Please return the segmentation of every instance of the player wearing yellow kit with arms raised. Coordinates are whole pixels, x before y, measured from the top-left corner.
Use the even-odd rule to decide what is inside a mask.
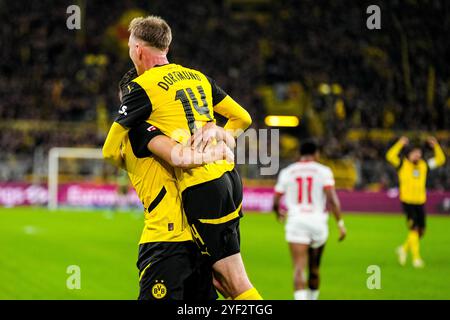
[[[139,75],[129,86],[129,93],[124,96],[119,112],[119,116],[111,128],[103,149],[105,157],[114,161],[120,159],[117,143],[129,128],[136,128],[145,120],[154,127],[152,137],[159,134],[174,138],[174,143],[185,143],[200,128],[209,122],[214,122],[214,111],[226,117],[228,121],[224,128],[235,132],[235,137],[252,123],[248,113],[219,87],[213,80],[196,70],[169,63],[166,56],[171,40],[170,28],[165,21],[158,17],[152,17],[136,18],[130,23],[130,56]],[[240,253],[239,219],[241,215],[242,197],[242,182],[233,164],[224,160],[191,169],[176,169],[177,182],[182,196],[184,209],[194,237],[203,254],[208,256],[217,278],[224,287],[223,289],[234,299],[260,299],[260,296],[247,277]],[[157,157],[171,146],[165,143],[159,143],[157,139],[147,139],[147,145]],[[149,131],[143,130],[141,135],[147,135]]]
[[[408,138],[402,136],[389,150],[386,155],[386,159],[397,169],[399,184],[399,196],[404,211],[407,217],[410,230],[406,241],[398,250],[399,261],[402,266],[406,264],[407,254],[410,250],[412,254],[413,267],[419,268],[424,266],[420,253],[419,238],[423,236],[425,229],[425,211],[424,207],[426,200],[426,183],[428,171],[443,165],[445,162],[445,156],[436,139],[431,136],[427,141],[434,151],[434,157],[426,161],[422,157],[422,152],[421,148],[417,146],[413,146],[408,149],[405,157],[400,158],[399,155],[401,151],[409,142]]]

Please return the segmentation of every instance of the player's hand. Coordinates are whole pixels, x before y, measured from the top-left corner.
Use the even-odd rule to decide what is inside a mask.
[[[196,149],[201,152],[203,152],[207,146],[211,144],[214,140],[217,135],[217,127],[215,123],[213,122],[208,122],[202,127],[196,130],[192,136],[190,138],[188,142],[191,145],[192,149]]]
[[[230,149],[234,149],[236,145],[236,142],[233,135],[228,131],[212,122],[209,122],[201,128],[195,131],[195,132],[190,138],[188,143],[191,145],[192,149],[202,152],[209,146],[217,142],[221,141],[225,142]]]
[[[220,160],[226,160],[229,162],[234,162],[234,154],[232,150],[228,147],[224,141],[219,141],[218,143],[213,145],[211,144],[207,145],[205,149],[204,148],[203,157],[204,163],[209,163]]]
[[[430,146],[433,147],[438,144],[438,142],[436,138],[432,136],[431,136],[427,138],[427,141]]]
[[[409,139],[407,137],[403,136],[399,139],[399,143],[400,141],[403,145],[407,145],[409,143]]]
[[[224,154],[224,158],[223,159],[231,163],[235,162],[234,161],[234,157],[235,157],[233,150],[232,150],[225,144],[226,143],[222,141],[218,143],[224,144],[223,145]]]
[[[347,234],[347,231],[345,227],[344,226],[340,226],[339,229],[339,236],[338,241],[340,242],[344,240]]]

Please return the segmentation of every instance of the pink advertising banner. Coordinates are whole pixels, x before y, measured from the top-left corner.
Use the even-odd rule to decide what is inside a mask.
[[[35,185],[23,183],[0,183],[0,206],[8,207],[32,205],[42,205],[46,204],[48,200],[48,196],[47,187],[44,185]]]
[[[337,192],[341,202],[343,212],[357,212],[380,213],[395,213],[402,212],[401,204],[398,198],[398,189],[391,189],[387,191],[377,192],[355,191],[339,191]],[[244,199],[243,206],[246,211],[259,211],[266,212],[272,210],[273,196],[274,192],[272,188],[259,188],[244,188]],[[430,213],[449,212],[450,208],[450,191],[430,191],[427,196],[426,211]]]
[[[118,189],[116,185],[106,184],[101,185],[95,184],[64,184],[59,187],[58,194],[58,203],[62,205],[80,207],[108,207],[119,204],[121,205],[125,204],[130,205],[142,205],[134,189],[130,188],[125,196],[118,196]]]
[[[118,196],[117,185],[105,184],[71,183],[60,185],[58,191],[58,203],[63,206],[86,207],[107,207],[126,204],[140,207],[140,201],[132,187],[125,196]],[[396,188],[391,190],[382,192],[348,191],[338,191],[343,210],[349,212],[378,212],[389,213],[402,212]],[[7,207],[34,205],[45,205],[48,200],[47,185],[35,185],[24,183],[0,183],[0,206]],[[267,187],[245,187],[244,192],[243,210],[247,211],[270,212],[273,204],[273,188]],[[450,204],[450,191],[429,191],[426,207],[427,212],[433,213],[444,212],[449,212]]]

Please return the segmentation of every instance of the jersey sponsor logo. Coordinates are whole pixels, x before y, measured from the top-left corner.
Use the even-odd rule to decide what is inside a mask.
[[[147,128],[147,131],[151,132],[156,130],[159,129],[154,126],[151,126]]]
[[[128,107],[125,105],[123,105],[118,112],[118,113],[126,116],[127,115],[127,111]]]
[[[151,290],[152,296],[156,299],[161,299],[165,297],[167,293],[167,289],[165,285],[163,280],[159,281],[160,280],[156,280]]]

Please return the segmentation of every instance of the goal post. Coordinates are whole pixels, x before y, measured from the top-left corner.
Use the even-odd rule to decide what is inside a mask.
[[[54,210],[58,208],[58,189],[59,167],[59,160],[62,158],[71,159],[103,159],[102,150],[98,148],[81,148],[55,147],[49,150],[48,165],[48,210]]]

